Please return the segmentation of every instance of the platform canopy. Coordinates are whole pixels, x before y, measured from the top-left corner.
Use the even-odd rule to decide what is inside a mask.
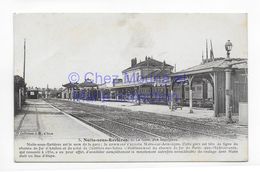
[[[225,79],[226,81],[225,72],[228,70],[234,71],[232,74],[232,83],[233,87],[232,89],[234,95],[239,95],[247,86],[247,81],[245,77],[247,73],[247,58],[215,58],[214,60],[205,62],[204,61],[200,64],[175,73],[171,74],[171,87],[173,91],[176,83],[182,83],[182,85],[186,82],[189,86],[189,90],[190,108],[192,113],[192,82],[209,82],[213,89],[213,97],[215,117],[220,114],[225,113],[225,98],[226,92]],[[238,112],[237,111],[238,102],[242,100],[246,99],[247,95],[243,95],[241,96],[233,96],[233,107],[234,112]]]
[[[201,74],[205,73],[218,71],[222,71],[227,68],[230,67],[234,69],[247,69],[247,58],[232,58],[228,59],[224,58],[215,58],[214,61],[209,62],[200,64],[175,73],[171,74],[172,77],[177,76],[186,75]]]

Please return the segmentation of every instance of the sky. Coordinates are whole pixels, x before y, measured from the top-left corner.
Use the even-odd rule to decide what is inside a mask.
[[[60,88],[64,84],[69,82],[68,77],[72,72],[76,72],[80,78],[79,82],[83,82],[86,73],[90,72],[95,75],[89,78],[96,80],[95,74],[102,76],[103,82],[106,75],[113,77],[114,75],[121,76],[123,70],[131,66],[131,59],[136,57],[138,62],[144,61],[145,56],[151,56],[155,59],[161,61],[165,60],[167,64],[176,65],[178,71],[201,63],[202,55],[203,50],[205,58],[206,39],[212,40],[214,53],[215,57],[226,57],[226,53],[224,45],[229,39],[233,44],[233,48],[231,52],[231,58],[247,58],[248,54],[247,32],[247,14],[217,14],[153,13],[152,14],[146,13],[137,14],[125,13],[85,13],[81,14],[59,13],[40,13],[36,14],[32,13],[22,13],[20,14],[14,14],[14,74],[23,76],[23,55],[24,39],[26,39],[26,82],[28,86],[46,87],[47,83],[51,88]],[[99,76],[98,82],[102,81]]]

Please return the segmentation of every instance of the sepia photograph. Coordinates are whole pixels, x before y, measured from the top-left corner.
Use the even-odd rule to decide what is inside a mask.
[[[13,51],[14,59],[13,81],[14,85],[14,162],[158,162],[181,161],[248,161],[248,17],[246,13],[13,13],[13,23],[14,47]]]

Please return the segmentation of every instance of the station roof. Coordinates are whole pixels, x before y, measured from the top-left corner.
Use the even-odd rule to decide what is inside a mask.
[[[215,58],[214,61],[212,61],[200,64],[175,73],[171,74],[171,76],[186,75],[194,74],[199,73],[203,73],[215,71],[219,70],[223,70],[229,67],[239,69],[247,69],[247,59],[245,58],[232,58],[228,59],[224,58]]]
[[[98,84],[91,82],[87,82],[86,80],[85,82],[78,84],[78,87],[84,88],[89,87],[98,87]]]
[[[169,76],[174,73],[168,70],[162,69],[158,70],[153,71],[145,76],[142,77],[146,78],[149,77],[147,78],[152,77],[160,77]]]
[[[77,83],[76,81],[76,83],[72,83],[70,82],[66,84],[64,84],[61,86],[68,88],[77,88],[81,87],[79,88],[94,87],[98,87],[99,85],[95,83],[91,80],[90,79],[86,79],[85,81],[81,83]]]
[[[164,65],[166,66],[167,67],[174,67],[166,63],[164,64],[164,62],[161,62],[152,58],[148,57],[150,58],[148,58],[144,61],[142,61],[133,66],[126,69],[121,72],[126,72],[130,70],[135,69],[141,68],[149,66],[150,67],[160,67]]]
[[[73,88],[78,86],[78,83],[73,83],[69,82],[71,83],[64,84],[61,86],[68,88]]]
[[[24,87],[26,85],[24,81],[24,78],[21,77],[17,75],[15,75],[14,78],[14,83],[16,87]]]
[[[116,89],[125,88],[129,88],[141,86],[153,86],[153,83],[143,83],[139,82],[141,83],[131,84],[124,84],[112,87],[109,87],[109,89]]]

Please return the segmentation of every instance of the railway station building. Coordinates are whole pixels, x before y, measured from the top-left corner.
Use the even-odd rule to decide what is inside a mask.
[[[218,58],[202,59],[201,63],[195,66],[176,72],[175,67],[166,63],[165,61],[161,62],[150,57],[145,57],[145,60],[138,63],[136,58],[131,59],[131,66],[122,71],[123,79],[114,79],[111,87],[105,84],[99,85],[88,79],[81,83],[67,83],[62,86],[66,88],[62,92],[62,98],[67,99],[96,100],[107,101],[130,102],[137,103],[162,104],[169,105],[172,111],[173,110],[179,107],[188,106],[190,109],[190,113],[192,113],[194,107],[210,109],[214,110],[214,116],[224,116],[229,110],[234,114],[239,114],[240,103],[247,103],[248,101],[247,58]],[[226,101],[226,97],[230,97],[229,107],[227,110]],[[229,85],[230,89],[227,89],[227,85]]]
[[[20,77],[22,76],[16,75],[14,77],[14,110],[15,114],[22,109],[22,106],[25,102],[25,94],[26,88],[25,90],[26,84],[24,81],[24,78]]]
[[[88,79],[87,78],[84,82],[80,83],[70,83],[72,82],[65,84],[62,85],[64,88],[61,93],[61,98],[64,99],[74,99],[91,100],[97,100],[100,98],[99,85],[95,83]]]
[[[137,58],[131,59],[131,66],[126,69],[122,70],[123,79],[119,80],[118,79],[113,83],[113,87],[110,88],[111,94],[111,98],[120,101],[131,101],[141,103],[147,103],[166,104],[168,103],[170,92],[169,93],[171,83],[170,79],[170,75],[173,74],[174,67],[168,64],[164,60],[163,62],[156,60],[151,57],[145,57],[145,60],[137,63]]]

